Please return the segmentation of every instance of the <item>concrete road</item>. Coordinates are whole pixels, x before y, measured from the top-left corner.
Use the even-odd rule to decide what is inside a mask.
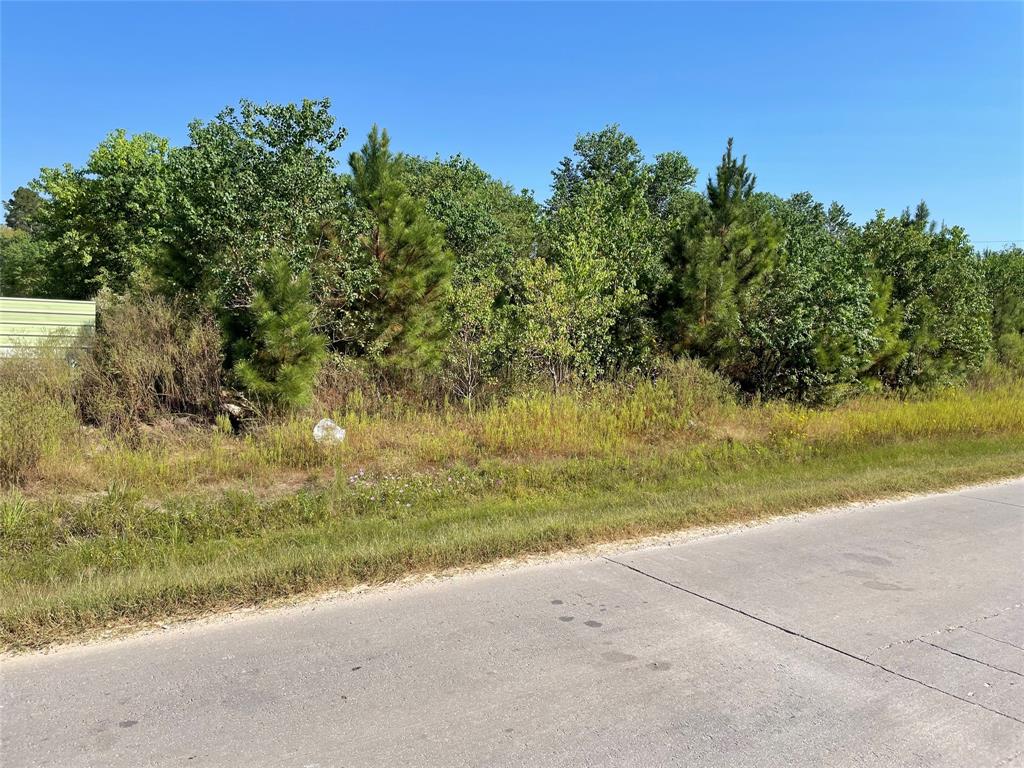
[[[915,500],[784,519],[765,525],[657,547],[480,574],[168,630],[118,642],[2,661],[2,766],[709,766],[1022,766],[1024,754],[1024,481]]]

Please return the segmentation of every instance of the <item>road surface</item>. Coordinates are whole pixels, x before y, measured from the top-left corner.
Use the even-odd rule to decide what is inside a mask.
[[[483,573],[171,629],[166,632],[2,661],[0,761],[5,768],[25,766],[628,766],[1022,766],[1024,754],[1024,480],[945,495],[782,519],[769,524],[661,546]]]

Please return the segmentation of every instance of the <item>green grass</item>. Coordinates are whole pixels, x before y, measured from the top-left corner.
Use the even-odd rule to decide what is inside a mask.
[[[760,415],[769,425],[767,437],[742,441],[732,438],[668,442],[640,451],[604,451],[599,454],[524,461],[497,456],[399,474],[345,474],[278,495],[235,488],[177,489],[154,500],[146,487],[122,482],[88,498],[9,492],[0,503],[0,643],[7,648],[38,647],[105,627],[251,605],[289,595],[396,579],[404,575],[710,524],[753,519],[847,501],[934,489],[1024,473],[1024,430],[1020,426],[1020,400],[1013,396],[972,408],[937,398],[903,426],[892,413],[906,404],[877,406],[885,431],[839,429],[843,411],[815,412],[781,409]],[[876,423],[862,415],[877,404],[848,407],[855,424]]]
[[[728,383],[696,364],[682,360],[656,381],[619,382],[556,395],[533,392],[471,411],[456,406],[420,410],[400,401],[363,409],[357,389],[343,397],[336,392],[309,411],[237,436],[208,424],[136,423],[126,434],[113,434],[78,422],[67,371],[42,359],[0,362],[0,412],[16,417],[0,424],[0,550],[0,647],[20,649],[73,639],[104,628],[223,610],[331,588],[383,582],[406,575],[710,524],[753,519],[819,506],[1024,474],[1024,381],[1006,380],[984,388],[946,390],[911,399],[867,395],[831,409],[813,409],[779,403],[740,403]],[[327,411],[349,430],[345,444],[328,448],[313,442],[310,428]]]

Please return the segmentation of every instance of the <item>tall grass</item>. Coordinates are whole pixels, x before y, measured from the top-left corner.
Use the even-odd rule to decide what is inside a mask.
[[[216,413],[221,397],[221,374],[222,360],[220,334],[214,319],[206,312],[188,312],[178,305],[157,296],[140,295],[129,297],[107,298],[102,301],[98,319],[99,327],[88,353],[81,355],[77,362],[81,370],[75,397],[85,419],[117,431],[133,433],[140,424],[168,414],[199,414],[210,419]]]
[[[0,495],[0,645],[38,645],[115,622],[193,613],[331,586],[394,578],[399,574],[713,522],[743,519],[812,505],[1024,473],[1024,383],[1017,379],[989,381],[980,389],[942,391],[910,399],[869,395],[832,409],[740,401],[726,381],[686,360],[652,380],[627,381],[572,391],[521,393],[473,410],[449,405],[424,408],[386,392],[362,399],[353,385],[342,396],[327,390],[310,410],[236,434],[212,424],[140,420],[130,432],[82,425],[76,412],[77,372],[58,357],[0,359],[0,466],[5,484],[19,486]],[[320,445],[311,437],[314,423],[327,414],[347,428],[348,436],[341,445]]]
[[[45,463],[76,462],[79,446],[79,424],[72,396],[75,372],[57,350],[42,349],[32,354],[24,354],[0,359],[0,486],[19,484],[30,480],[45,469]]]
[[[808,434],[819,440],[840,439],[852,442],[867,442],[954,436],[968,437],[1005,435],[1010,436],[1024,433],[1024,386],[1019,381],[995,388],[968,390],[948,389],[929,396],[906,400],[878,397],[866,398],[843,405],[834,410],[813,412],[808,419]]]
[[[24,385],[3,387],[4,406],[12,413],[1,428],[21,436],[4,442],[7,484],[21,483],[30,495],[69,495],[102,491],[113,483],[139,487],[150,496],[209,487],[221,490],[233,484],[267,490],[325,483],[361,470],[375,475],[446,472],[449,467],[633,457],[690,446],[723,443],[782,450],[788,446],[877,443],[933,437],[1018,435],[1024,433],[1024,384],[1018,381],[976,390],[947,390],[910,400],[877,395],[852,400],[834,409],[815,409],[776,402],[739,404],[727,383],[687,361],[657,380],[604,385],[556,394],[541,392],[514,396],[471,412],[455,405],[423,411],[392,400],[378,411],[353,408],[325,412],[320,406],[233,436],[213,426],[174,426],[164,422],[140,424],[129,434],[81,429],[75,420],[71,393],[74,373],[54,359],[0,361],[0,376]],[[332,446],[318,445],[311,436],[314,423],[329,415],[348,429],[345,443]]]

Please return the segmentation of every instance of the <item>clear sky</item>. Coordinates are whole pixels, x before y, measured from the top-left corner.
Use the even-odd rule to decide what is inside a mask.
[[[511,184],[547,196],[551,172],[578,134],[617,121],[649,155],[671,149],[685,152],[706,177],[731,134],[757,174],[760,188],[783,195],[806,189],[823,201],[840,200],[861,222],[880,207],[894,212],[925,198],[935,218],[964,226],[976,244],[1024,238],[1024,3],[984,4],[570,4],[114,3],[22,3],[2,1],[0,192],[4,198],[48,164],[80,163],[109,130],[152,131],[184,144],[190,119],[207,118],[242,97],[262,102],[331,97],[335,116],[351,132],[338,157],[343,162],[375,121],[388,129],[398,150],[428,155],[461,152]]]

